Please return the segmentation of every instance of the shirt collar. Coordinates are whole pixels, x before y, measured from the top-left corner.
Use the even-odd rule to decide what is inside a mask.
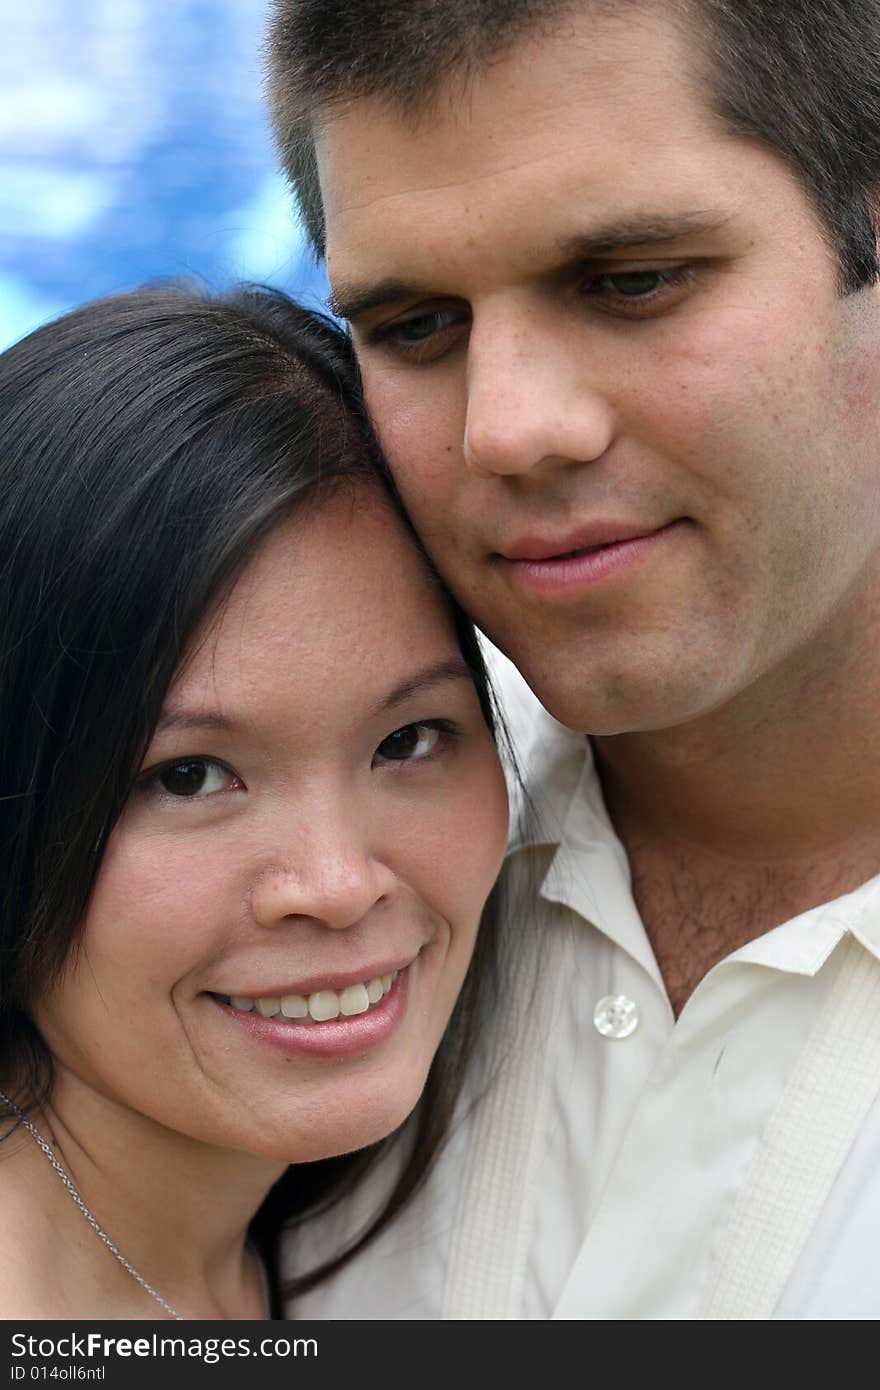
[[[813,975],[819,971],[844,936],[850,932],[876,958],[880,961],[880,874],[849,892],[829,902],[816,906],[780,925],[733,952],[723,963],[739,962],[757,964],[798,974]]]
[[[568,907],[610,939],[638,963],[662,992],[666,990],[631,892],[631,878],[627,857],[610,821],[588,739],[558,723],[535,701],[526,723],[513,730],[524,794],[515,794],[515,819],[509,854],[521,854],[541,845],[553,849],[551,861],[538,890],[543,899]]]
[[[607,813],[589,739],[560,724],[545,710],[507,659],[493,654],[492,673],[502,688],[502,700],[516,755],[518,777],[512,777],[513,826],[508,854],[513,855],[543,845],[555,851],[539,889],[542,897],[571,908],[637,961],[665,994],[664,984],[632,895],[629,862]],[[798,915],[730,954],[720,965],[747,963],[804,975],[816,974],[848,931],[880,961],[880,874],[850,892]]]

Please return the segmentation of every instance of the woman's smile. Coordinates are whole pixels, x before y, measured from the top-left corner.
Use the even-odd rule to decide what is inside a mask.
[[[381,990],[378,998],[370,1003],[368,986],[361,984],[350,986],[340,994],[331,989],[316,991],[306,1001],[302,995],[228,1001],[219,996],[209,996],[220,1009],[225,1019],[244,1028],[251,1038],[267,1044],[290,1056],[300,1053],[317,1058],[332,1058],[354,1053],[359,1054],[386,1041],[402,1021],[409,1002],[409,970],[373,978],[373,994]],[[303,1004],[307,1007],[304,1015],[297,1012]]]
[[[287,1021],[304,1023],[329,1021],[341,1015],[345,1017],[360,1015],[377,1006],[390,990],[400,971],[395,969],[384,973],[375,973],[365,979],[342,986],[323,985],[300,993],[293,990],[279,991],[265,991],[255,997],[239,994],[232,996],[216,996],[221,1002],[231,1005],[234,1010],[247,1013],[254,1010],[265,1018],[280,1017]]]

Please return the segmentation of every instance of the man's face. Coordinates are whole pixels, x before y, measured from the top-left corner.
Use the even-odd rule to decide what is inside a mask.
[[[438,567],[479,625],[510,656],[551,712],[573,727],[600,733],[666,728],[691,721],[761,687],[777,699],[826,664],[877,587],[880,492],[875,417],[880,388],[877,305],[874,290],[840,299],[834,260],[802,185],[783,162],[760,144],[726,135],[701,94],[690,43],[659,16],[631,12],[601,22],[582,12],[551,37],[523,41],[466,88],[449,86],[416,124],[367,99],[324,124],[317,142],[328,230],[328,270],[340,310],[351,320],[370,408],[405,503]]]

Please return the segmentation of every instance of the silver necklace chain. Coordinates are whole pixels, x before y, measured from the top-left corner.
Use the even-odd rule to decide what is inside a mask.
[[[174,1320],[185,1320],[129,1262],[100,1225],[84,1201],[67,1173],[56,1158],[50,1147],[21,1109],[4,1093],[0,1090],[0,1099],[14,1113],[42,1151],[82,1215],[99,1238],[131,1278]]]

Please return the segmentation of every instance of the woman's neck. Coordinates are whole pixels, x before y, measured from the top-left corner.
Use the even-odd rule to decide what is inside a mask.
[[[248,1225],[271,1186],[284,1171],[283,1163],[234,1150],[204,1144],[168,1130],[98,1094],[62,1070],[49,1105],[29,1116],[102,1231],[140,1276],[184,1319],[251,1319],[268,1316],[258,1262],[247,1244]],[[89,1223],[34,1138],[22,1128],[0,1146],[0,1207],[13,1221],[13,1235],[0,1262],[0,1313],[4,1316],[154,1318],[170,1316],[124,1267]],[[45,1301],[47,1310],[3,1307],[8,1298]]]

